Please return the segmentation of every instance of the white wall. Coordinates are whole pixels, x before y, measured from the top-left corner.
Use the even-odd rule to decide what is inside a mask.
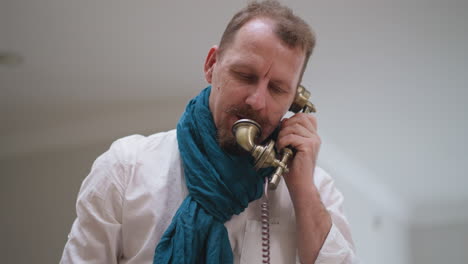
[[[409,263],[409,254],[408,243],[409,237],[407,225],[393,215],[386,213],[384,208],[376,201],[357,191],[350,185],[339,181],[336,183],[345,196],[345,207],[346,213],[349,218],[357,250],[358,255],[363,263],[372,264],[372,263],[387,264],[404,264]]]
[[[324,139],[319,159],[319,165],[329,172],[335,179],[336,184],[339,189],[345,196],[344,205],[345,212],[349,219],[358,255],[362,263],[371,264],[375,263],[384,264],[405,264],[410,263],[409,235],[407,210],[402,202],[397,199],[386,187],[381,185],[376,181],[377,177],[358,164],[349,156],[342,152],[330,142]]]
[[[82,181],[87,174],[95,158],[106,149],[108,144],[81,148],[69,149],[47,153],[36,153],[18,157],[0,160],[0,203],[2,210],[0,221],[1,236],[0,237],[1,263],[58,263],[71,226],[75,216],[75,203],[78,191]]]
[[[412,251],[412,263],[417,264],[437,264],[441,263],[460,264],[466,264],[468,260],[468,221],[465,221],[459,222],[452,222],[429,225],[420,225],[412,226],[410,230],[411,239],[410,244]]]

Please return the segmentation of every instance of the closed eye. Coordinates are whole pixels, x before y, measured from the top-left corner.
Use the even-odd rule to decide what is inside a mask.
[[[269,88],[273,93],[278,94],[284,94],[288,92],[280,87],[280,86],[270,83],[269,86]]]
[[[234,72],[234,73],[239,80],[244,81],[248,83],[254,83],[258,80],[257,76],[252,74],[241,72]]]

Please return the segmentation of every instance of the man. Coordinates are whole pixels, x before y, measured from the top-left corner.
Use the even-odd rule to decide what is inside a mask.
[[[293,101],[315,41],[309,27],[288,9],[271,0],[260,3],[252,3],[235,15],[224,32],[220,45],[210,49],[204,65],[205,78],[210,85],[190,102],[175,130],[146,137],[132,136],[116,141],[107,152],[97,159],[78,196],[77,215],[62,257],[62,263],[258,263],[265,259],[273,263],[354,263],[356,259],[348,224],[341,207],[343,196],[335,189],[332,178],[315,165],[320,145],[316,117],[302,113],[280,121]],[[249,155],[240,150],[231,131],[234,122],[243,118],[254,119],[264,129],[259,141],[265,140],[280,125],[276,146],[278,150],[291,145],[295,150],[295,156],[289,165],[290,170],[276,190],[269,192],[270,216],[269,236],[260,234],[262,230],[260,200],[263,189],[264,176],[268,176],[268,170],[254,171]]]

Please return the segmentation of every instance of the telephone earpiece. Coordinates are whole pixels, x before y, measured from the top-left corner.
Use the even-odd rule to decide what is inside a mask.
[[[251,153],[254,159],[254,163],[255,169],[270,167],[277,167],[274,173],[269,180],[269,189],[276,189],[280,181],[283,174],[288,172],[288,165],[289,160],[293,155],[292,149],[287,147],[282,149],[280,152],[281,156],[279,159],[276,158],[277,154],[274,148],[275,143],[272,139],[264,146],[255,144],[255,139],[261,135],[261,126],[255,121],[248,119],[241,119],[234,123],[232,130],[237,142],[242,148]],[[304,86],[299,85],[297,89],[296,96],[289,110],[295,113],[302,111],[305,113],[316,112],[315,106],[309,101],[310,93]]]
[[[305,113],[316,112],[316,108],[315,107],[309,100],[310,96],[310,92],[303,86],[299,85],[297,89],[296,95],[294,100],[289,110],[295,113],[302,111]]]

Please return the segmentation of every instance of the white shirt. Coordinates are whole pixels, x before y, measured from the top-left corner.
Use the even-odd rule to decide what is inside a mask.
[[[152,263],[156,245],[171,222],[173,216],[188,193],[185,183],[175,130],[146,137],[137,135],[127,137],[114,142],[109,150],[99,157],[93,165],[90,173],[83,182],[79,192],[76,207],[77,217],[73,224],[60,263]],[[356,263],[355,251],[348,224],[342,209],[343,196],[336,188],[331,177],[320,168],[316,168],[314,178],[323,203],[331,215],[333,224],[324,244],[315,263]],[[288,191],[282,180],[276,191],[269,191],[271,263],[299,263],[296,250],[295,225],[295,215]],[[245,211],[225,223],[234,256],[234,263],[261,263],[261,244],[260,199],[249,204]]]

